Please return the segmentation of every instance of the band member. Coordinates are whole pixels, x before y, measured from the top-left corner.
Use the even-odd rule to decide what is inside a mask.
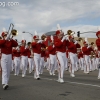
[[[96,34],[97,38],[96,40],[96,44],[98,49],[99,60],[100,58],[100,32],[99,30]],[[100,79],[100,62],[98,65],[99,68],[98,79]]]
[[[45,66],[49,72],[50,69],[50,61],[49,52],[47,48],[49,47],[46,47],[45,55],[46,63],[45,61]]]
[[[12,47],[16,47],[18,44],[16,41],[10,38],[11,34],[10,34],[6,32],[2,32],[2,38],[4,39],[0,40],[0,45],[2,56],[1,55],[1,60],[2,74],[2,81],[3,89],[5,90],[9,87],[8,84],[10,76],[11,69],[12,63]]]
[[[97,47],[95,47],[95,50],[94,48],[96,58],[95,61],[96,69],[98,69],[99,60],[99,56]]]
[[[40,79],[39,72],[40,63],[41,57],[41,45],[43,40],[39,40],[39,35],[38,37],[37,33],[34,34],[37,34],[33,36],[34,41],[32,43],[32,48],[34,55],[34,59],[35,69],[34,74],[34,78],[38,80]]]
[[[82,51],[84,56],[85,64],[84,69],[84,73],[87,73],[88,74],[91,69],[90,70],[91,66],[91,62],[89,54],[90,56],[91,53],[91,46],[87,43],[89,42],[84,41],[83,45],[84,44],[83,48],[82,46]]]
[[[66,61],[66,47],[68,44],[68,40],[67,42],[66,37],[63,36],[63,32],[61,30],[57,30],[56,33],[57,39],[56,39],[54,44],[56,48],[57,60],[58,58],[59,65],[59,69],[58,78],[58,82],[63,83],[64,82],[63,78],[65,67],[67,62]]]
[[[43,70],[45,61],[44,60],[46,48],[46,44],[45,46],[44,42],[42,42],[41,47],[41,57],[40,64],[39,73],[42,74],[43,74]],[[44,35],[42,35],[41,38],[43,41],[45,40],[46,36]]]
[[[33,56],[32,54],[31,50],[32,52],[31,42],[29,42],[27,43],[28,47],[28,57],[29,69],[29,73],[32,73],[33,69],[33,65],[34,67],[33,62],[33,58],[34,54]]]
[[[77,55],[77,48],[80,48],[80,46],[76,40],[75,40],[73,36],[69,36],[69,42],[70,40],[68,47],[69,54],[69,58],[71,62],[70,61],[71,65],[70,68],[71,66],[71,75],[70,73],[71,77],[75,77],[74,73],[75,69],[76,68],[77,68],[76,64],[78,60]]]
[[[19,75],[20,65],[20,59],[21,61],[20,54],[20,47],[18,46],[16,47],[12,50],[14,58],[14,67],[15,71],[14,75],[17,76]]]
[[[50,75],[55,75],[55,70],[57,66],[57,62],[56,53],[56,49],[54,44],[52,40],[51,39],[50,46],[49,44],[48,48],[50,59],[50,68],[49,72],[50,70]]]
[[[21,40],[22,46],[20,47],[21,59],[22,73],[22,77],[25,77],[26,73],[26,71],[28,64],[28,46],[26,44],[26,40],[22,40],[22,42]]]
[[[84,61],[83,54],[81,49],[79,49],[78,54],[79,61],[79,65],[82,71],[83,69],[84,71]]]

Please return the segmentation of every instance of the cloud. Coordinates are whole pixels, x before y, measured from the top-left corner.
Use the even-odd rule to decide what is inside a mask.
[[[32,33],[33,35],[35,30],[39,33],[37,34],[42,34],[49,31],[58,29],[56,27],[56,25],[59,23],[64,31],[65,31],[66,33],[67,29],[71,29],[75,31],[79,31],[79,30],[83,32],[84,31],[89,31],[91,30],[96,31],[96,28],[99,26],[97,25],[90,24],[88,21],[88,24],[82,24],[84,23],[84,19],[89,19],[90,21],[94,21],[93,20],[100,17],[99,8],[100,10],[100,1],[98,0],[90,0],[86,1],[82,0],[58,0],[60,1],[52,0],[29,0],[31,1],[23,0],[24,1],[17,0],[19,3],[18,7],[17,5],[12,7],[0,7],[1,16],[0,19],[0,29],[2,32],[2,28],[5,27],[8,29],[10,22],[14,23],[15,27],[19,32],[19,36],[15,37],[18,38],[20,41],[22,36],[23,36],[22,31],[27,31]],[[27,41],[31,40],[26,37],[28,37],[30,38],[30,35],[28,34],[24,34],[25,39],[29,40]],[[6,3],[10,1],[6,0]],[[78,24],[79,20],[81,20],[80,23],[79,22]],[[16,2],[15,0],[12,2]],[[5,21],[8,20],[10,21]],[[86,35],[89,36],[91,35]]]

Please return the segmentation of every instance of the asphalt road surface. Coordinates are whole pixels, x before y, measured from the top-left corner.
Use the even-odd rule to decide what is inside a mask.
[[[21,72],[19,76],[14,76],[13,72],[11,73],[10,80],[9,84],[10,86],[8,90],[4,90],[2,89],[2,85],[0,85],[0,100],[100,100],[100,80],[97,79],[98,73],[98,71],[91,72],[90,74],[85,74],[81,71],[75,72],[76,77],[74,78],[70,77],[69,72],[67,71],[65,71],[64,77],[65,83],[61,84],[56,81],[58,77],[57,74],[57,72],[55,76],[50,76],[48,72],[48,71],[45,70],[43,74],[42,76],[41,74],[41,80],[35,80],[33,76],[35,74],[28,74],[28,72],[27,71],[27,76],[24,78],[21,77]],[[1,82],[1,76],[0,78],[0,84]]]

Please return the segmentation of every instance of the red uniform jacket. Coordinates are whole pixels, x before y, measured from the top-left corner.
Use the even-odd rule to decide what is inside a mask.
[[[96,41],[96,44],[99,51],[100,51],[100,39],[99,37]]]
[[[43,42],[41,45],[41,57],[45,57],[45,54],[46,46]]]
[[[74,42],[69,42],[68,51],[72,53],[77,53],[77,48],[80,48],[80,46],[77,42],[77,44],[72,43]]]
[[[55,43],[56,51],[57,51],[65,53],[66,51],[66,46],[68,46],[69,42],[70,41],[64,40],[63,43],[60,39],[56,39],[54,45]]]
[[[25,49],[25,46],[21,46],[20,49],[21,56],[28,56],[28,49]]]
[[[90,47],[91,48],[88,48],[84,46],[85,47],[82,47],[83,54],[86,55],[90,55],[92,53],[90,52],[94,50]]]
[[[34,53],[36,53],[41,54],[41,43],[32,42],[32,48]]]
[[[8,54],[12,54],[12,47],[17,47],[18,45],[18,43],[14,40],[9,40],[11,41],[5,40],[0,40],[1,53]]]
[[[83,58],[83,53],[81,52],[79,52],[78,57],[78,59]]]
[[[46,58],[49,58],[49,52],[47,51],[45,52],[46,56],[45,54]]]
[[[20,51],[17,51],[16,49],[13,49],[12,52],[14,57],[20,57],[20,53],[21,55]]]
[[[49,55],[50,54],[55,55],[56,53],[56,48],[52,46],[48,46]]]
[[[31,55],[31,50],[29,49],[27,49],[27,52],[28,58],[32,58]]]

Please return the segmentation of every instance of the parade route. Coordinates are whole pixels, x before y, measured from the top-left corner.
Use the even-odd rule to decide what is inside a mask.
[[[2,89],[2,85],[0,85],[0,100],[56,100],[54,99],[61,100],[95,100],[100,100],[100,95],[99,97],[100,91],[100,80],[97,79],[98,71],[90,72],[90,74],[85,74],[81,71],[75,72],[76,77],[74,78],[70,77],[69,72],[67,71],[65,72],[64,77],[65,83],[62,84],[57,82],[57,77],[58,79],[57,72],[55,76],[50,76],[48,72],[45,70],[43,74],[42,76],[41,74],[41,80],[35,80],[33,76],[35,75],[33,73],[29,75],[27,71],[27,76],[23,78],[21,76],[21,72],[19,76],[14,76],[12,71],[9,84],[10,86],[8,90],[4,90]],[[1,83],[1,79],[0,77],[0,81]]]

